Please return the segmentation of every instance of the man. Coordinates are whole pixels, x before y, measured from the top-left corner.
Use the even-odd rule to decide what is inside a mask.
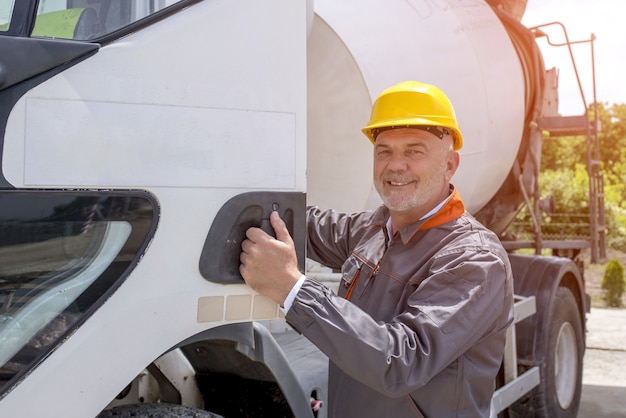
[[[513,294],[511,273],[508,258],[497,237],[465,212],[462,200],[450,181],[459,164],[462,137],[451,103],[442,91],[431,85],[411,81],[401,83],[384,91],[374,103],[370,123],[362,130],[374,145],[374,184],[385,205],[374,211],[352,214],[344,214],[312,208],[307,209],[308,256],[331,268],[341,268],[342,278],[337,295],[323,285],[305,277],[298,269],[293,243],[282,220],[274,212],[270,220],[276,232],[276,240],[257,228],[250,228],[242,245],[240,270],[248,285],[285,307],[287,322],[321,349],[330,359],[329,382],[329,416],[334,418],[367,417],[488,417],[498,371],[502,360],[506,330],[512,321]]]

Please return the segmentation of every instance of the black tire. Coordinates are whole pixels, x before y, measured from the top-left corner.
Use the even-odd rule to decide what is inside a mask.
[[[223,418],[222,416],[206,411],[191,408],[179,405],[160,403],[148,403],[146,404],[135,404],[119,406],[103,412],[99,414],[97,418],[161,418]]]
[[[550,322],[546,330],[547,334],[546,345],[544,346],[545,362],[541,369],[541,381],[533,396],[533,405],[536,417],[555,418],[576,417],[579,409],[582,387],[582,374],[584,347],[583,327],[577,302],[571,290],[565,287],[559,287],[550,310]]]

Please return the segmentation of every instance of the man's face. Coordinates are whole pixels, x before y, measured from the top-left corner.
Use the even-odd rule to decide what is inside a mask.
[[[452,138],[447,134],[442,140],[430,133],[419,129],[401,128],[384,131],[377,136],[374,148],[374,184],[384,203],[393,212],[401,212],[406,215],[413,215],[417,220],[441,202],[449,194],[449,182],[459,164],[459,157],[457,152],[452,151]]]

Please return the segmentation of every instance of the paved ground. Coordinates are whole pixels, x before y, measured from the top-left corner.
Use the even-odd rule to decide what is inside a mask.
[[[587,348],[584,360],[582,400],[578,418],[626,418],[626,310],[592,308],[588,318]]]

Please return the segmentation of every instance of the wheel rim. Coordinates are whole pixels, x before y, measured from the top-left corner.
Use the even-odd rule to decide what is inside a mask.
[[[576,344],[576,337],[574,328],[568,321],[561,325],[557,338],[555,350],[555,377],[556,391],[559,404],[562,409],[567,409],[571,404],[575,395],[577,374],[578,374],[578,352]]]

